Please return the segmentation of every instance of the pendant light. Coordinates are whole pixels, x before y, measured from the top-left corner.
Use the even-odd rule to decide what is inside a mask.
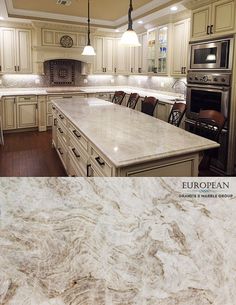
[[[92,56],[96,55],[96,54],[93,47],[91,46],[90,41],[90,7],[89,0],[88,1],[88,40],[87,44],[84,48],[83,53],[82,51],[82,55]]]
[[[141,44],[139,42],[138,37],[136,33],[133,29],[132,26],[133,22],[131,16],[131,12],[133,11],[132,0],[130,0],[130,4],[128,12],[128,29],[123,34],[121,40],[121,44],[123,44],[129,46],[141,46]]]

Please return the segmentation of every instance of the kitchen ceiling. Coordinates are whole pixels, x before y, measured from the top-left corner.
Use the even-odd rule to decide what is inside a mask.
[[[86,24],[87,20],[87,0],[70,0],[71,4],[69,5],[65,5],[57,4],[57,0],[12,0],[0,0],[1,1],[5,1],[7,12],[9,17],[15,17],[37,19],[45,19],[75,22]],[[129,4],[129,0],[90,0],[91,24],[114,28],[121,26],[127,22],[127,15]],[[132,14],[134,20],[151,14],[154,14],[180,1],[178,0],[133,0],[133,6],[134,10]]]

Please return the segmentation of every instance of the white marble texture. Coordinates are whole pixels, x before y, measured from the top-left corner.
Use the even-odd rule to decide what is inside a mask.
[[[74,97],[71,99],[62,99],[54,100],[54,103],[62,113],[72,121],[84,134],[93,144],[97,146],[104,155],[117,167],[125,166],[146,161],[159,160],[174,156],[181,156],[188,153],[203,151],[203,150],[219,146],[219,144],[202,137],[197,136],[182,129],[140,112],[132,109],[95,98],[84,98]]]
[[[178,198],[181,188],[181,178],[98,178],[94,179],[72,178],[9,178],[1,178],[0,183],[0,305],[232,305],[236,304],[236,197],[225,200],[219,198],[183,199]],[[230,181],[232,190],[236,190],[236,180],[224,178],[220,181]]]

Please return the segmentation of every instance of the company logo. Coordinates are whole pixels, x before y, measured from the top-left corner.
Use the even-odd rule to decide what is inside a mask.
[[[212,181],[208,180],[206,181],[201,180],[197,181],[181,181],[182,191],[182,193],[178,196],[182,198],[184,197],[187,198],[232,198],[233,196],[232,192],[230,190],[230,181],[224,181],[220,180]]]

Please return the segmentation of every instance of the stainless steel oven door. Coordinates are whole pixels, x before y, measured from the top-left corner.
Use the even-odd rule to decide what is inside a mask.
[[[208,110],[212,109],[221,112],[227,119],[228,115],[228,111],[230,96],[230,87],[222,87],[206,85],[198,85],[192,84],[187,86],[187,91],[186,102],[187,106],[186,117],[193,120],[197,119],[200,110]]]
[[[221,42],[213,42],[209,43],[200,44],[192,45],[191,48],[191,60],[190,69],[220,69],[221,67],[221,53],[222,49],[221,46]],[[226,68],[228,67],[223,67]]]

